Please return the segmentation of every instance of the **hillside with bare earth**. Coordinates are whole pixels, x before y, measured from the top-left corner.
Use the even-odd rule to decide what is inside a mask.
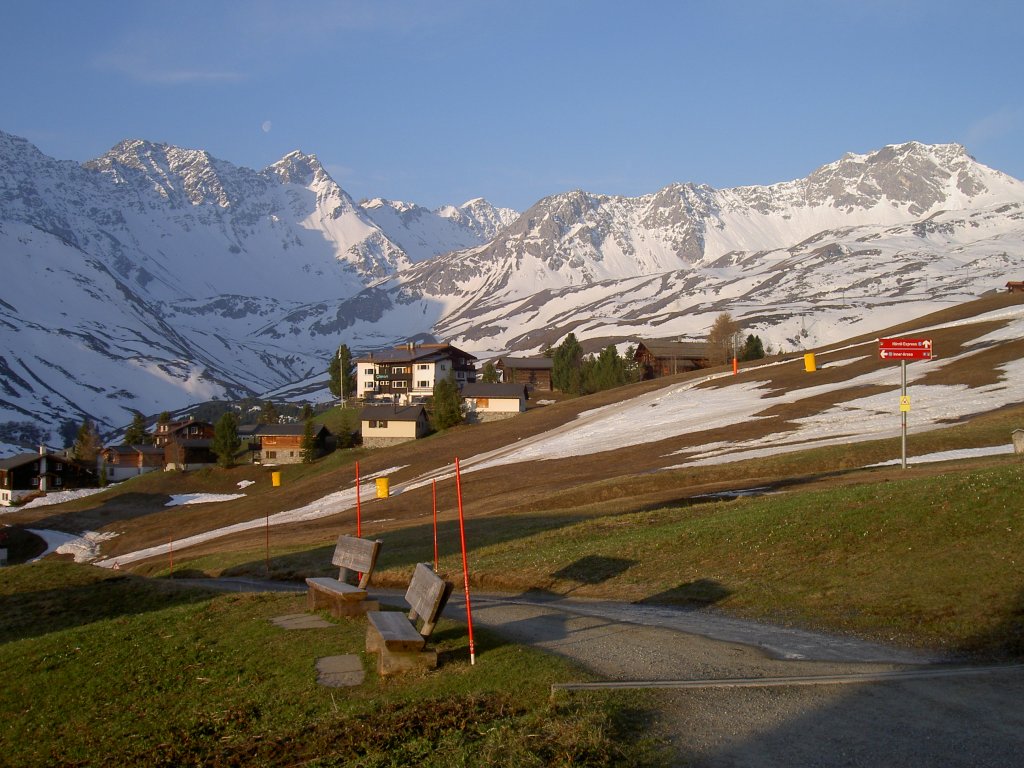
[[[817,371],[806,373],[803,355],[758,361],[739,370],[708,370],[633,385],[547,405],[534,404],[527,413],[505,422],[458,427],[421,441],[348,458],[339,453],[314,467],[285,471],[286,491],[266,489],[268,470],[253,467],[196,475],[142,478],[110,492],[59,507],[8,513],[10,521],[32,521],[75,534],[91,531],[113,535],[100,546],[100,562],[161,566],[170,550],[180,559],[255,545],[268,523],[277,538],[295,546],[322,541],[324,528],[351,526],[355,517],[354,458],[358,458],[363,482],[360,492],[363,517],[370,530],[390,530],[423,521],[430,511],[433,481],[439,489],[442,518],[454,513],[453,461],[458,456],[465,490],[465,513],[475,518],[532,519],[546,515],[586,516],[641,509],[709,494],[761,486],[786,487],[901,473],[886,467],[860,472],[859,467],[899,459],[899,365],[879,358],[874,335],[816,350]],[[936,465],[914,461],[915,454],[968,448],[986,454],[1009,454],[1012,416],[1024,412],[1024,297],[1002,293],[888,330],[891,335],[932,337],[937,359],[908,365],[913,410],[909,415],[912,472],[931,473]],[[164,507],[171,493],[239,491],[235,484],[242,479],[257,480],[240,498],[212,505]],[[374,479],[388,476],[392,496],[376,501]],[[855,469],[849,476],[831,474]]]

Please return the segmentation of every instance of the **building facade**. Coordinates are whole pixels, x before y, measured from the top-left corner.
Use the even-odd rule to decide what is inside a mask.
[[[368,401],[378,400],[409,403],[430,397],[437,382],[451,376],[460,387],[464,384],[476,381],[476,357],[448,344],[415,344],[411,343],[394,349],[371,353],[356,360],[357,388],[357,398]]]

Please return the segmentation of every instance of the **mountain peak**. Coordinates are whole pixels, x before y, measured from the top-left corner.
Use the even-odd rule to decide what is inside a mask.
[[[308,186],[317,180],[330,178],[315,154],[306,154],[298,150],[293,150],[266,169],[284,183],[291,183],[303,186]]]

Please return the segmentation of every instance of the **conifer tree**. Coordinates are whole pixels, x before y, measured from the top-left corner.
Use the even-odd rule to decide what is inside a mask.
[[[583,357],[582,348],[574,335],[571,331],[565,339],[555,350],[553,355],[552,378],[552,384],[554,388],[566,393],[579,394],[582,389],[582,371]]]
[[[147,432],[144,417],[140,412],[135,411],[132,422],[125,432],[124,443],[128,445],[143,445],[150,443],[150,437]]]
[[[453,377],[449,375],[448,377],[437,381],[433,388],[433,413],[434,427],[440,431],[456,425],[462,421],[461,400],[458,387]]]
[[[304,430],[301,446],[301,458],[303,463],[309,464],[314,462],[317,457],[316,452],[317,454],[314,423],[311,416],[305,419]]]
[[[481,380],[486,383],[498,383],[500,380],[500,374],[492,362],[488,361],[483,367],[481,375]]]
[[[260,414],[259,421],[260,424],[275,424],[279,423],[279,415],[275,405],[271,400],[268,400],[263,403]]]
[[[211,449],[218,456],[218,464],[223,467],[228,468],[234,465],[234,457],[241,445],[241,441],[237,432],[237,421],[232,412],[225,412],[216,424]]]

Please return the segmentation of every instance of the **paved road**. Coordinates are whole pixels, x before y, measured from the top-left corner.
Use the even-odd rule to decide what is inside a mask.
[[[619,682],[651,681],[648,701],[656,715],[655,731],[672,745],[681,765],[714,767],[812,766],[1003,767],[1024,765],[1024,664],[959,673],[941,658],[853,639],[757,624],[707,611],[544,596],[472,595],[473,622],[513,641],[544,649],[580,663],[604,680]],[[770,685],[751,687],[708,685],[708,681],[801,679],[829,677],[827,685]],[[465,620],[464,597],[456,591],[444,615],[455,620]],[[263,583],[219,579],[220,589],[263,589]],[[374,590],[372,595],[387,603],[401,604],[401,591]],[[942,670],[943,676],[899,677],[906,674]],[[300,591],[301,585],[275,586]]]

